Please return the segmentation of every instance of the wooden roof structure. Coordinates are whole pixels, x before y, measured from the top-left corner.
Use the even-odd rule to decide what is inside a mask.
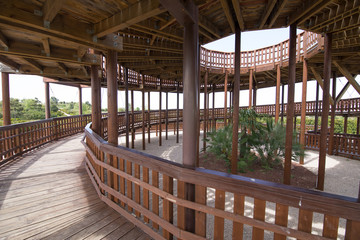
[[[108,48],[119,51],[117,63],[145,76],[143,80],[155,78],[182,82],[183,42],[183,28],[158,0],[106,0],[100,1],[88,0],[7,0],[0,2],[0,62],[6,65],[2,67],[2,71],[38,75],[53,79],[65,84],[79,84],[90,85],[90,65],[95,64],[102,65]],[[236,24],[244,31],[248,31],[286,27],[293,23],[297,23],[299,28],[318,33],[333,32],[333,60],[341,63],[342,67],[349,75],[359,74],[360,48],[360,0],[334,0],[312,1],[290,0],[259,0],[255,1],[243,0],[194,0],[199,10],[199,31],[200,43],[204,44],[227,36],[234,33]],[[257,87],[274,86],[273,78],[276,68],[256,73],[257,78],[265,83]],[[321,50],[309,60],[309,65],[321,73],[323,57]],[[208,84],[219,83],[223,78],[223,73],[211,73]],[[287,68],[281,70],[284,75],[282,82],[286,83]],[[104,73],[100,73],[102,78],[102,84],[106,84]],[[345,75],[335,64],[338,74]],[[300,82],[301,71],[298,74]]]

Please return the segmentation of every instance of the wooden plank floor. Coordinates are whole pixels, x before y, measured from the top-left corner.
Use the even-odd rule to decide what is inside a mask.
[[[101,201],[98,197],[85,170],[83,160],[85,153],[84,149],[80,142],[83,134],[79,134],[48,144],[43,147],[25,155],[18,159],[0,167],[0,239],[121,239],[150,239],[146,234]]]

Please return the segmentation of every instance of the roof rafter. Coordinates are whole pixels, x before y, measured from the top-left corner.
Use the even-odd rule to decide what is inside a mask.
[[[101,21],[94,26],[95,30],[95,34],[94,35],[98,37],[102,37],[106,35],[126,28],[137,23],[167,11],[161,7],[159,1],[155,0],[144,0],[136,3],[137,4],[132,5],[120,12],[108,18]]]
[[[302,8],[299,8],[295,14],[292,14],[289,20],[289,25],[296,22],[299,24],[303,23],[305,21],[314,14],[315,14],[325,8],[332,2],[335,0],[329,0],[317,1],[309,0],[305,2]]]
[[[42,65],[36,61],[30,58],[23,58],[27,63],[41,72],[43,72],[44,69]]]
[[[0,45],[4,47],[9,48],[9,41],[6,36],[1,32],[3,31],[0,31]]]
[[[6,57],[7,56],[0,55],[0,62],[1,62],[6,65],[13,69],[14,70],[19,71],[21,66],[21,65]]]
[[[245,29],[245,25],[241,10],[240,6],[240,2],[237,0],[232,0],[232,4],[235,12],[238,23],[239,26],[241,31],[243,31]]]
[[[270,28],[271,28],[279,16],[281,12],[285,6],[288,0],[279,0],[281,1],[277,1],[274,8],[272,12],[269,21],[270,19],[270,22],[268,26]]]
[[[52,22],[55,17],[61,9],[63,5],[64,1],[65,0],[46,0],[46,2],[44,4],[42,9],[43,15],[44,24],[47,24]]]
[[[268,1],[268,3],[264,12],[263,15],[262,15],[260,20],[261,20],[259,25],[259,29],[262,29],[264,26],[266,22],[267,21],[270,14],[274,8],[277,1],[278,0],[270,0],[272,1]]]
[[[229,5],[228,4],[227,0],[220,0],[222,7],[224,11],[224,12],[229,24],[233,34],[234,32],[235,34],[235,24],[233,20]]]

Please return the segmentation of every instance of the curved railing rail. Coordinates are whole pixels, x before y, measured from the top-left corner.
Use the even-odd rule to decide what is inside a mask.
[[[334,238],[357,239],[360,225],[360,204],[356,199],[292,187],[199,168],[190,169],[178,164],[133,150],[118,146],[111,145],[91,130],[88,124],[85,130],[85,139],[83,143],[86,149],[86,168],[93,184],[99,196],[104,202],[141,228],[154,239],[170,239],[174,236],[179,239],[202,239],[209,238],[224,239],[224,219],[232,224],[233,230],[225,233],[228,238],[237,239],[243,235],[243,228],[252,228],[252,239],[263,239],[265,230],[274,234],[275,238],[288,236],[300,239],[321,239]],[[195,215],[194,232],[185,231],[185,213],[192,210]],[[190,188],[195,190],[193,201],[186,200],[185,193]],[[318,229],[314,226],[320,222],[323,226]],[[315,213],[323,220],[313,217]],[[296,227],[287,227],[291,224]]]
[[[91,115],[84,115],[80,116],[75,116],[55,118],[0,127],[0,165],[5,161],[13,158],[42,145],[57,139],[77,133],[82,132],[85,127],[91,120]],[[360,158],[360,140],[357,136],[343,135],[335,136],[334,153],[340,155],[353,158]],[[345,99],[338,102],[336,106],[336,115],[360,115],[360,98],[355,99]],[[223,108],[207,109],[209,125],[208,130],[215,126],[215,121],[224,119],[225,112]],[[159,125],[159,110],[145,111],[144,123],[149,132],[151,125]],[[176,122],[177,114],[177,110],[172,109],[167,111],[163,110],[161,117],[164,131],[167,124]],[[310,149],[319,149],[319,138],[318,134],[306,133],[306,147]],[[130,131],[142,127],[143,119],[141,110],[134,113],[134,122],[132,122],[132,115],[129,116],[130,126]],[[275,116],[275,105],[262,105],[256,107],[256,112]],[[124,113],[118,113],[118,130],[119,134],[125,133],[126,129],[126,121]],[[306,102],[306,109],[307,115],[315,114],[315,102]],[[107,135],[107,123],[106,114],[103,114],[102,129],[101,135],[106,139]],[[295,103],[295,114],[300,116],[301,110],[301,103]],[[204,110],[200,110],[200,120],[204,120]],[[318,112],[322,112],[322,103],[320,100]],[[182,110],[179,110],[179,120],[182,121]],[[227,117],[231,118],[231,111],[228,107]],[[284,115],[286,115],[286,103],[284,106]]]
[[[289,53],[289,39],[280,43],[267,47],[250,51],[241,52],[241,74],[247,74],[251,68],[252,69],[259,72],[273,70],[277,64],[281,67],[285,67],[288,66]],[[211,50],[201,47],[200,56],[200,64],[202,70],[207,70],[213,73],[225,73],[225,71],[234,74],[234,62],[235,52],[224,52]],[[296,57],[298,62],[303,61],[303,58],[310,58],[323,49],[324,43],[323,37],[319,34],[305,31],[297,35],[296,48]],[[139,73],[133,70],[128,70],[128,84],[132,86],[156,88],[160,85],[160,79],[155,77],[145,75],[141,78]],[[161,84],[163,89],[176,89],[178,82],[174,80],[161,79]],[[119,77],[120,77],[119,81],[124,83],[124,68],[121,67]],[[106,77],[106,64],[104,59],[103,68],[103,76]],[[182,87],[182,83],[180,81],[180,87]]]

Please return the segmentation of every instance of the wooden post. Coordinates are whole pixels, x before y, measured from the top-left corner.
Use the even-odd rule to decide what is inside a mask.
[[[203,151],[206,151],[206,143],[205,138],[206,140],[207,124],[207,100],[208,102],[207,95],[208,97],[207,93],[208,75],[208,71],[205,72],[204,81],[204,118],[203,125],[204,123],[203,132]]]
[[[324,79],[322,113],[321,125],[320,140],[319,160],[318,175],[318,184],[317,189],[323,191],[324,189],[325,169],[326,157],[327,137],[328,129],[329,101],[330,94],[329,89],[331,73],[331,51],[332,37],[331,33],[326,33],[324,40],[325,49],[324,56]]]
[[[166,140],[168,140],[168,91],[166,91],[166,105],[165,120],[166,136]]]
[[[256,109],[257,103],[257,86],[256,82],[253,82],[253,103],[252,105],[254,109]]]
[[[128,80],[128,70],[126,67],[124,70],[125,90],[125,122],[126,130],[125,135],[126,147],[129,148],[129,133],[130,129],[129,124],[129,96],[128,89],[129,91]]]
[[[334,100],[334,104],[331,105],[331,121],[330,125],[329,142],[328,153],[329,155],[333,155],[334,143],[334,136],[335,118],[336,104],[336,100]],[[336,97],[336,73],[334,70],[333,75],[332,96]]]
[[[150,110],[151,112],[150,103],[150,90],[148,93],[148,143],[150,143],[151,139],[150,141],[151,137],[151,119]]]
[[[344,118],[344,130],[343,131],[345,135],[347,134],[348,122],[348,115],[345,115]]]
[[[79,93],[79,115],[83,115],[82,104],[82,90],[81,86],[78,87]]]
[[[253,98],[252,100],[253,84],[253,69],[250,69],[249,72],[249,106],[248,104],[249,108],[252,108],[252,102]]]
[[[360,129],[360,117],[357,117],[357,127],[356,134],[359,135]]]
[[[228,73],[226,70],[225,75],[224,90],[224,126],[228,125],[227,124],[227,93],[228,77]]]
[[[134,149],[135,145],[134,147],[135,133],[135,124],[134,107],[134,92],[135,91],[131,90],[131,134],[132,132],[131,137],[131,148]]]
[[[281,125],[283,125],[284,121],[284,96],[285,88],[285,84],[282,84],[282,95],[281,99],[282,97],[281,106]]]
[[[98,78],[98,66],[96,65],[91,65],[91,84],[92,112],[91,119],[92,117],[92,130],[99,135],[101,135],[101,87],[100,82]]]
[[[280,66],[278,63],[277,68],[277,77],[276,92],[275,115],[275,123],[277,123],[279,119],[280,111],[280,89],[281,73]]]
[[[300,136],[300,143],[301,147],[304,151],[305,148],[305,144],[306,118],[306,98],[307,92],[306,94],[307,88],[308,70],[307,61],[305,58],[303,61],[303,68],[302,95],[301,117]],[[299,159],[300,164],[304,164],[304,156],[300,156],[300,161]]]
[[[238,151],[238,139],[239,117],[239,103],[240,81],[240,68],[241,40],[241,32],[239,26],[236,27],[235,36],[235,60],[234,65],[235,71],[234,82],[233,95],[234,99],[233,106],[233,119],[232,146],[231,167],[231,171],[232,175],[237,173]]]
[[[177,103],[176,118],[176,143],[179,143],[179,97],[180,85],[179,87],[180,83],[178,81],[177,83]]]
[[[213,86],[213,92],[212,107],[212,113],[213,127],[212,125],[213,130],[216,130],[216,126],[215,111],[215,96],[216,94],[215,89],[216,87],[214,83]]]
[[[284,184],[290,185],[291,181],[291,166],[292,152],[293,130],[292,126],[294,114],[294,94],[295,90],[296,68],[296,24],[291,24],[290,27],[289,51],[289,69],[288,92],[287,112],[286,133],[285,153],[284,172],[284,178],[283,180]]]
[[[198,46],[199,42],[198,31],[198,22],[187,21],[184,25],[184,40],[183,47],[184,51],[183,70],[183,100],[184,104],[183,111],[183,165],[190,167],[195,167],[197,155],[197,139],[198,127],[197,125],[199,120],[197,111],[198,107],[199,82],[198,63]],[[185,208],[185,229],[191,232],[195,232],[195,210]],[[191,201],[195,201],[195,186],[192,184],[186,184],[185,191],[185,199]]]
[[[161,110],[162,106],[162,95],[161,88],[162,82],[160,78],[160,84],[159,89],[160,87],[159,94],[159,146],[162,146],[162,108]]]
[[[145,150],[145,117],[146,119],[145,112],[145,92],[143,88],[142,90],[142,149]]]
[[[117,76],[117,52],[113,50],[108,50],[107,63],[107,75],[108,109],[108,142],[112,144],[117,145],[118,143],[118,132],[117,111],[118,111],[117,106],[117,93],[118,89]]]
[[[45,86],[45,119],[47,119],[51,118],[50,105],[50,97],[49,86],[49,82],[44,82]],[[5,117],[4,118],[5,120]]]
[[[317,81],[316,89],[316,93],[315,108],[315,124],[314,129],[316,135],[318,131],[318,115],[319,99],[319,84]]]

